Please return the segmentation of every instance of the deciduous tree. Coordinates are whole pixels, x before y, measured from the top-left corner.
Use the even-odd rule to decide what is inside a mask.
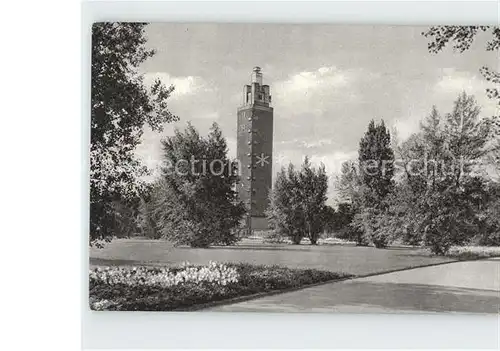
[[[216,244],[228,245],[233,243],[239,239],[233,230],[240,222],[245,211],[243,203],[238,200],[235,188],[239,178],[236,169],[236,163],[227,157],[227,145],[218,125],[214,123],[207,138],[202,137],[190,123],[184,131],[176,130],[174,136],[167,137],[162,141],[164,156],[164,165],[161,178],[155,190],[151,204],[151,214],[156,224],[156,229],[161,236],[172,241],[177,244],[183,244],[195,247],[205,247]]]
[[[158,79],[149,89],[144,83],[143,77],[138,70],[139,65],[154,54],[154,50],[146,49],[145,23],[106,22],[94,24],[92,30],[91,104],[90,159],[90,241],[100,238],[106,238],[113,235],[114,222],[118,219],[112,205],[117,201],[124,203],[136,198],[141,191],[142,185],[142,176],[146,174],[147,170],[134,155],[134,150],[140,142],[144,126],[148,125],[155,131],[162,131],[163,124],[179,119],[168,110],[167,101],[174,88],[164,86]]]
[[[328,177],[326,173],[324,165],[314,169],[307,157],[306,157],[300,170],[296,170],[291,163],[286,170],[283,167],[278,174],[272,191],[270,195],[270,204],[266,213],[272,228],[278,233],[291,239],[294,244],[300,244],[302,238],[307,237],[313,245],[317,244],[319,236],[324,229],[328,218],[326,205],[328,184]]]

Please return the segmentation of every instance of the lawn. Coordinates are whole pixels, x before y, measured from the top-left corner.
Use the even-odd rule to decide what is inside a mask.
[[[90,262],[91,268],[96,266],[143,265],[175,266],[185,261],[198,265],[205,265],[212,261],[228,263],[246,263],[254,265],[276,265],[289,268],[312,269],[334,272],[343,272],[355,275],[364,275],[455,260],[449,257],[432,256],[426,251],[421,249],[396,247],[385,249],[378,249],[371,247],[359,247],[348,245],[320,245],[316,246],[306,245],[268,244],[246,240],[237,245],[228,247],[214,247],[206,249],[199,249],[184,247],[175,248],[168,242],[160,240],[134,239],[115,239],[102,249],[90,248]]]

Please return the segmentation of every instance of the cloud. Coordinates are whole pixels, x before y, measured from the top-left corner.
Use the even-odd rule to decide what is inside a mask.
[[[434,86],[434,92],[439,95],[450,104],[447,110],[451,110],[451,104],[463,90],[469,95],[473,94],[482,110],[484,116],[489,116],[496,113],[496,106],[493,100],[489,99],[486,95],[486,89],[494,87],[488,82],[478,73],[474,74],[470,72],[461,71],[451,68],[442,69],[443,74]]]
[[[464,90],[470,94],[482,92],[487,88],[487,82],[480,76],[473,74],[469,72],[458,71],[454,69],[444,69],[442,77],[438,80],[435,86],[435,90],[440,93],[451,93],[456,94],[462,92]]]
[[[328,174],[334,174],[339,173],[343,162],[357,159],[357,150],[345,151],[318,152],[311,154],[300,145],[295,148],[288,148],[276,150],[273,155],[273,160],[276,167],[275,171],[278,171],[282,166],[287,167],[290,162],[294,164],[294,165],[299,168],[307,154],[309,157],[310,161],[314,166],[318,166],[323,163]]]
[[[398,141],[403,141],[409,138],[413,134],[419,131],[420,125],[421,120],[422,122],[422,117],[417,117],[410,115],[411,116],[396,119],[393,123],[393,128],[396,130],[391,130],[392,138],[397,137]]]
[[[302,141],[301,143],[304,147],[308,149],[315,148],[320,148],[326,146],[332,145],[332,139],[320,139],[318,140],[306,141]]]
[[[344,71],[332,66],[327,67],[321,67],[312,71],[303,71],[290,75],[287,79],[273,83],[272,87],[274,104],[277,110],[284,111],[290,111],[290,113],[283,114],[283,116],[290,117],[298,113],[311,113],[316,115],[321,114],[325,111],[325,107],[341,96],[344,102],[351,100],[356,97],[354,93],[344,94],[346,88],[353,82],[355,75],[353,71]]]
[[[285,98],[290,95],[298,94],[308,96],[306,95],[325,91],[326,89],[339,88],[348,85],[348,75],[332,66],[330,67],[321,67],[314,71],[304,71],[290,76],[287,80],[275,83],[274,85],[275,93]]]
[[[228,150],[228,156],[231,160],[232,159],[236,158],[237,145],[237,141],[236,138],[228,136],[226,139]]]
[[[168,86],[173,85],[175,89],[171,97],[173,99],[178,99],[182,97],[189,96],[201,92],[214,90],[203,78],[196,76],[182,76],[178,77],[172,76],[165,72],[149,72],[144,74],[144,81],[147,86],[151,86],[156,79],[160,79],[162,83]]]
[[[428,91],[433,94],[429,97],[429,101],[421,101],[420,105],[412,104],[406,106],[406,116],[402,116],[393,120],[392,126],[397,130],[397,136],[402,142],[411,135],[419,131],[420,123],[431,111],[431,106],[435,105],[440,113],[443,115],[452,111],[454,102],[460,93],[465,92],[470,95],[474,96],[482,111],[482,116],[490,116],[495,114],[496,106],[493,101],[486,96],[486,89],[492,86],[478,73],[476,74],[470,72],[457,70],[453,68],[446,68],[441,70],[439,78]]]
[[[172,124],[165,125],[163,133],[159,133],[152,130],[148,127],[144,128],[144,133],[142,137],[142,142],[137,147],[135,151],[135,155],[155,174],[162,161],[162,155],[163,153],[161,145],[161,140],[167,135],[172,135],[174,130],[174,125]]]
[[[315,165],[319,166],[321,163],[325,165],[325,169],[328,175],[333,175],[337,174],[340,172],[342,164],[346,161],[353,160],[357,159],[357,151],[351,151],[347,152],[341,151],[336,151],[331,153],[320,155],[315,155],[311,156],[311,163]]]
[[[204,114],[199,114],[195,115],[195,118],[199,119],[203,119],[215,121],[219,119],[220,116],[218,112],[216,111],[211,111],[213,112],[202,113]]]

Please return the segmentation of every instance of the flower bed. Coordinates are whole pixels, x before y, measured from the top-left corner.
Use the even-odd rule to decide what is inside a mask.
[[[481,246],[452,246],[447,254],[447,256],[465,260],[470,259],[474,259],[494,257],[500,257],[500,247],[496,247],[492,246],[493,247]]]
[[[264,292],[295,288],[311,284],[333,280],[350,276],[346,274],[308,269],[293,269],[275,266],[257,266],[246,264],[223,264],[211,262],[206,266],[195,266],[187,264],[175,268],[132,267],[115,267],[97,268],[89,272],[90,306],[93,310],[155,311],[184,310],[196,305]]]

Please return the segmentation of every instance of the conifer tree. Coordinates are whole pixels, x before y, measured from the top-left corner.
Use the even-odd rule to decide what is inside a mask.
[[[378,217],[383,216],[387,208],[386,197],[393,190],[394,162],[394,153],[391,147],[391,141],[390,134],[382,120],[377,126],[373,120],[368,124],[368,129],[364,136],[361,140],[358,152],[359,165],[361,181],[361,199],[359,212],[355,215],[353,225],[357,231],[363,234],[358,241],[359,244],[366,245],[370,241],[374,243],[376,247],[382,248],[387,246],[388,242],[388,233],[379,230]]]
[[[370,191],[374,197],[372,201],[377,201],[383,199],[390,191],[393,184],[394,166],[394,153],[391,147],[391,138],[383,120],[377,126],[373,120],[368,124],[368,129],[363,138],[361,139],[358,152],[359,162],[359,166],[361,174],[362,182]]]

